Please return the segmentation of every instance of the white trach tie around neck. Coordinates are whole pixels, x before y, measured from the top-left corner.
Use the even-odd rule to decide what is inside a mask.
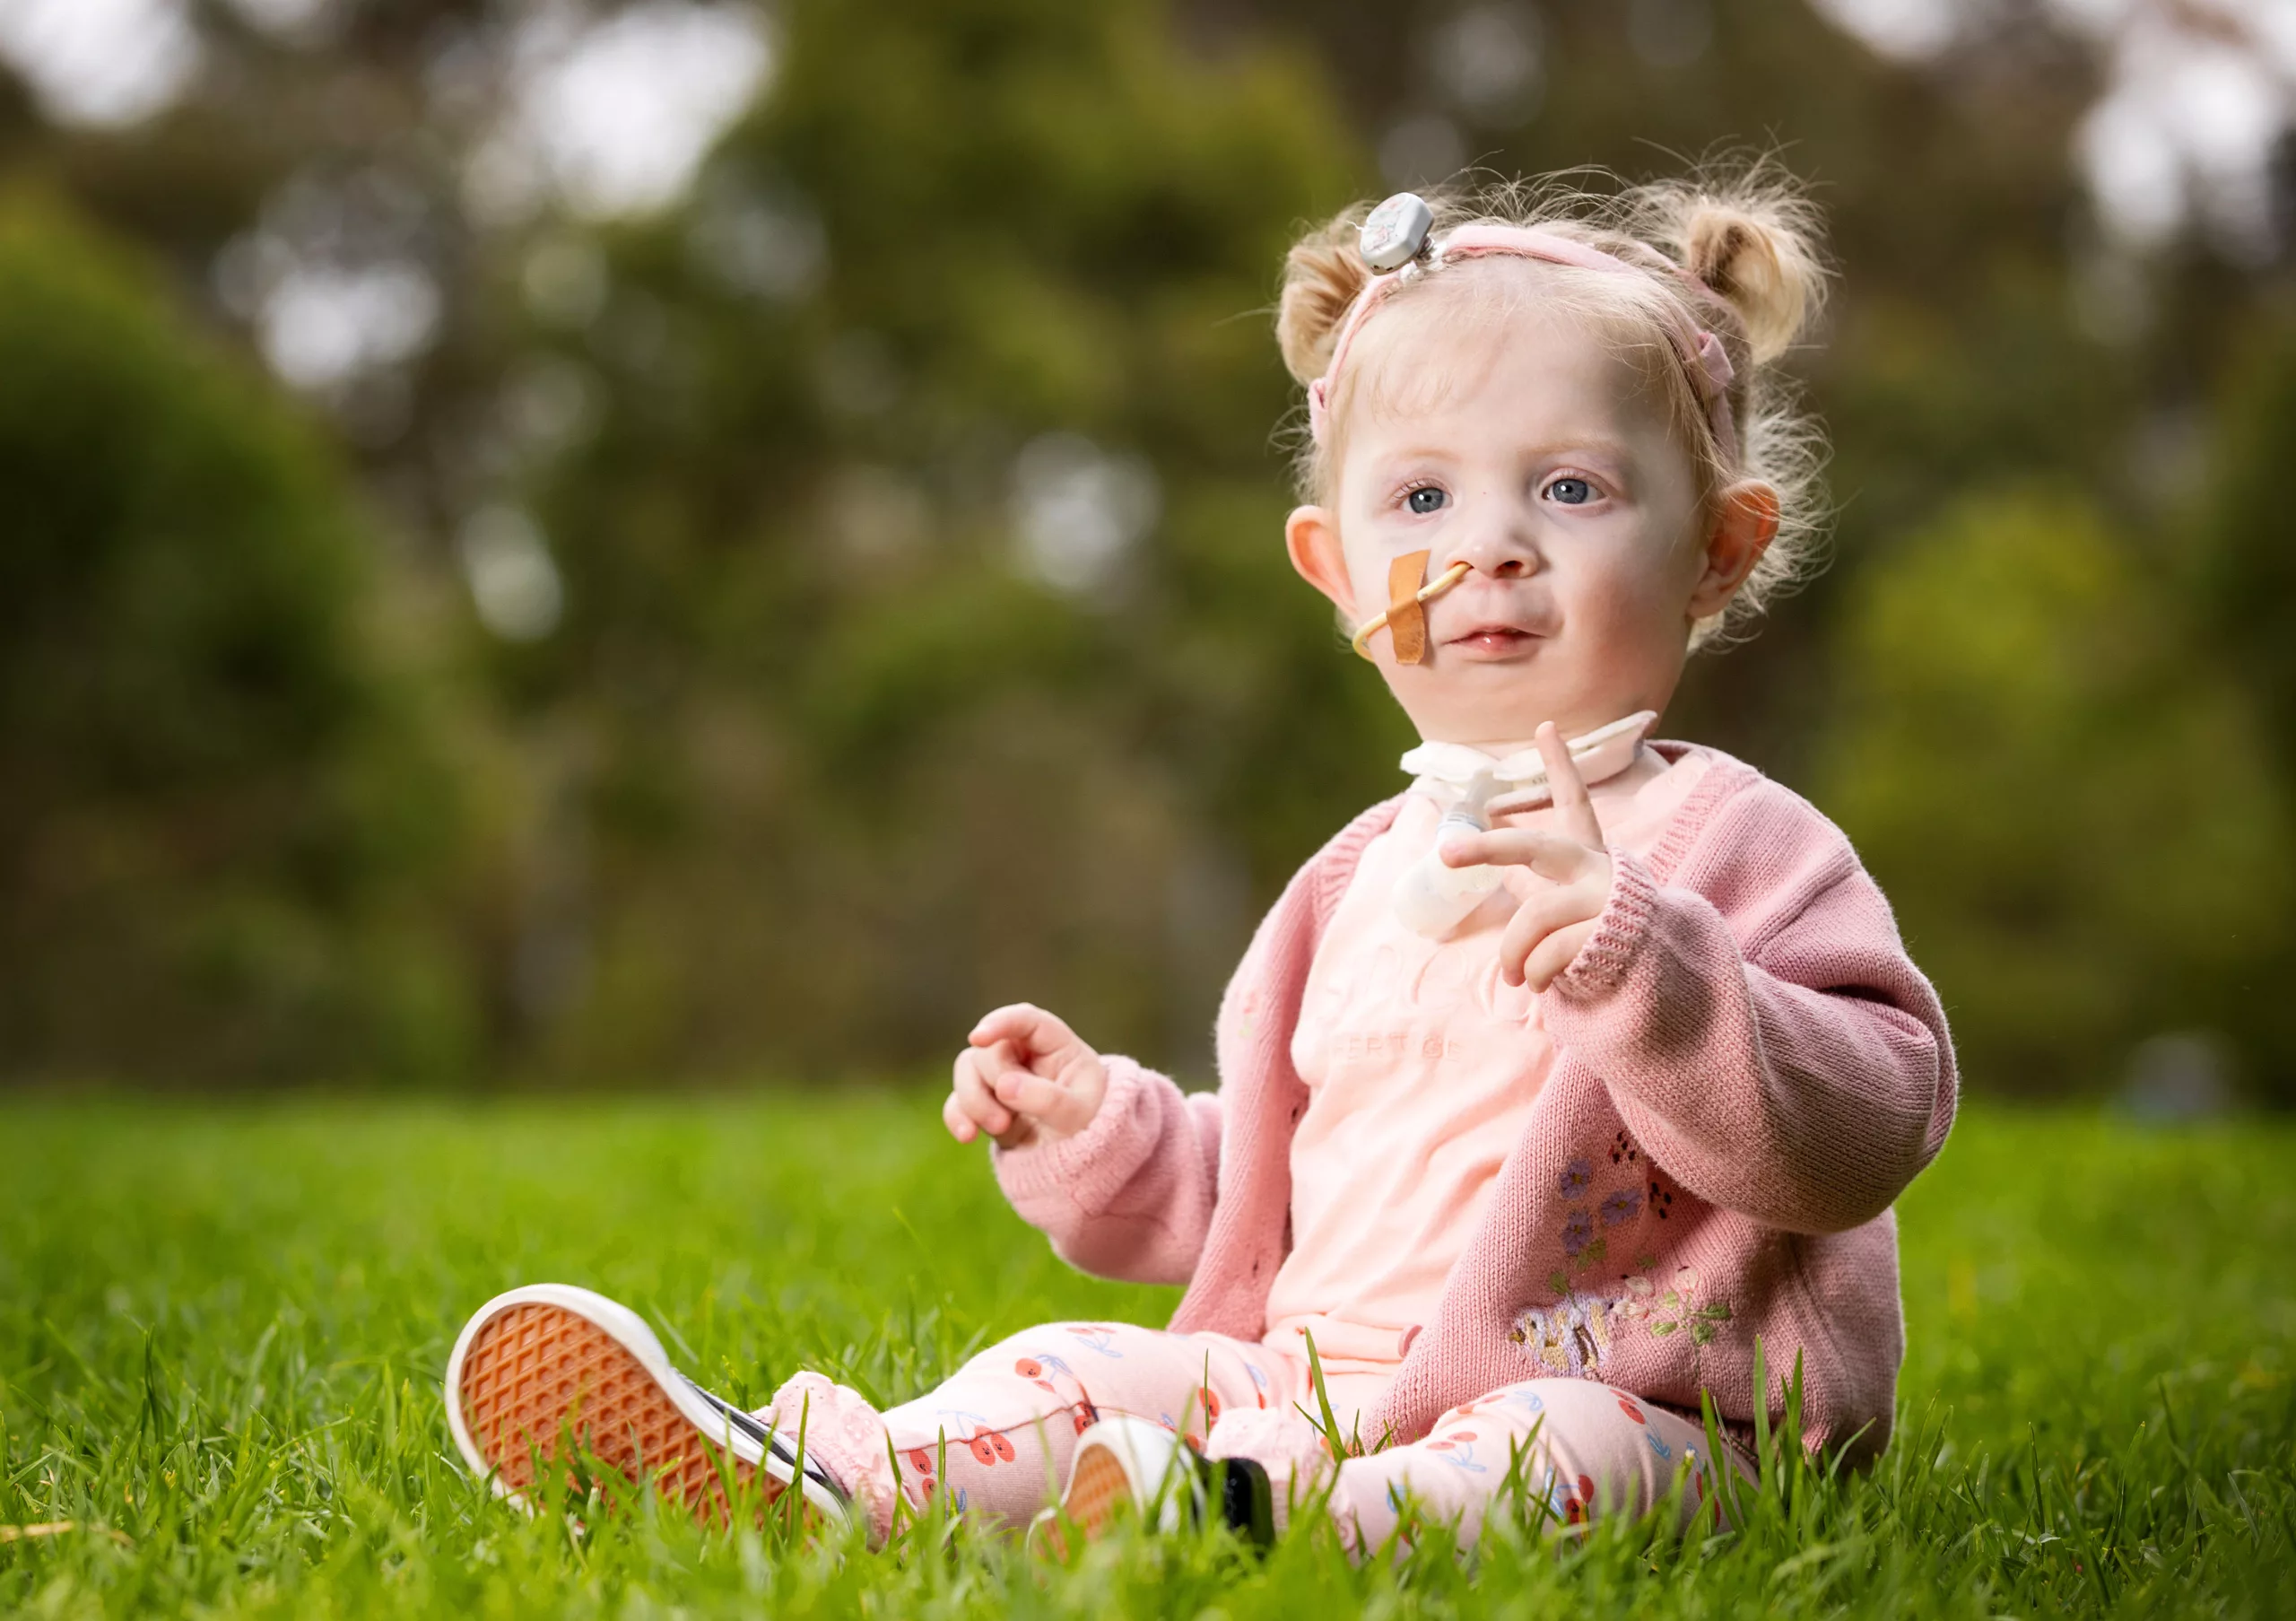
[[[1486,807],[1493,816],[1532,808],[1551,797],[1544,761],[1534,746],[1498,758],[1468,745],[1429,741],[1402,755],[1399,766],[1417,779],[1413,786],[1425,789],[1448,804],[1464,797],[1477,776],[1487,773],[1500,790]],[[1643,710],[1568,741],[1566,745],[1585,782],[1590,787],[1622,773],[1632,762],[1640,741],[1657,719],[1656,711]]]

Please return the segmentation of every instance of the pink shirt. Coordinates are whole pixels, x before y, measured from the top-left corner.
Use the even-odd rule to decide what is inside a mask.
[[[1554,1057],[1535,992],[1500,981],[1497,950],[1519,894],[1539,881],[1520,871],[1441,942],[1417,934],[1400,919],[1391,899],[1398,877],[1432,848],[1442,810],[1433,794],[1416,790],[1404,798],[1394,824],[1370,842],[1313,957],[1290,1056],[1310,1100],[1291,1144],[1292,1249],[1274,1277],[1268,1303],[1268,1345],[1305,1372],[1304,1330],[1311,1333],[1343,1427],[1382,1393],[1419,1327],[1433,1320],[1445,1281],[1470,1241],[1502,1165],[1522,1134]],[[1591,792],[1608,844],[1641,853],[1653,843],[1703,773],[1703,762],[1692,756],[1626,793]],[[1501,825],[1542,826],[1552,815],[1542,810],[1506,818]]]

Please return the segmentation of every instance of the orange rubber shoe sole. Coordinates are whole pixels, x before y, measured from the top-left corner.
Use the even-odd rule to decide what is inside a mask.
[[[1094,1449],[1078,1459],[1062,1505],[1070,1518],[1089,1540],[1096,1539],[1107,1530],[1119,1503],[1131,1504],[1135,1499],[1135,1487],[1124,1467],[1108,1451]]]
[[[1130,1415],[1111,1415],[1098,1421],[1080,1437],[1058,1508],[1043,1511],[1031,1527],[1030,1544],[1034,1550],[1057,1559],[1065,1559],[1069,1527],[1087,1544],[1104,1536],[1122,1511],[1141,1514],[1153,1508],[1157,1529],[1174,1530],[1186,1518],[1203,1513],[1197,1467],[1182,1441],[1159,1425]]]
[[[501,1495],[523,1503],[537,1482],[537,1466],[556,1463],[569,1442],[599,1463],[683,1504],[705,1524],[724,1525],[734,1517],[726,1481],[763,1516],[779,1499],[794,1473],[795,1448],[770,1459],[776,1437],[754,1420],[723,1408],[671,1369],[657,1340],[639,1319],[614,1303],[564,1285],[535,1285],[499,1297],[470,1320],[449,1364],[446,1391],[450,1425],[467,1464]],[[804,1501],[812,1518],[840,1507],[810,1479]]]
[[[1105,1451],[1095,1451],[1081,1455],[1074,1463],[1070,1482],[1058,1508],[1047,1508],[1037,1515],[1029,1531],[1028,1547],[1038,1556],[1065,1562],[1070,1554],[1066,1528],[1073,1528],[1086,1544],[1099,1539],[1113,1522],[1118,1505],[1133,1499],[1133,1486],[1122,1465]]]

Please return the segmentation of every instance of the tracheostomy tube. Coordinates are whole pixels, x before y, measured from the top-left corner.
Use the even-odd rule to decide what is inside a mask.
[[[1431,849],[1397,877],[1393,901],[1399,917],[1412,930],[1431,939],[1446,939],[1501,883],[1500,868],[1485,863],[1454,868],[1444,862],[1440,854],[1445,842],[1456,834],[1488,832],[1492,822],[1485,807],[1500,787],[1492,771],[1478,771],[1442,815]]]

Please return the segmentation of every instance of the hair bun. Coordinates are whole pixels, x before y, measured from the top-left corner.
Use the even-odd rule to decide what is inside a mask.
[[[1821,301],[1824,273],[1797,203],[1781,197],[1725,201],[1703,195],[1690,202],[1682,231],[1689,269],[1737,311],[1745,327],[1752,357],[1758,363],[1774,359],[1795,341]]]
[[[1352,207],[1300,241],[1289,251],[1275,327],[1281,352],[1291,374],[1304,386],[1323,374],[1330,359],[1337,329],[1346,312],[1372,275],[1357,246],[1362,210]]]

